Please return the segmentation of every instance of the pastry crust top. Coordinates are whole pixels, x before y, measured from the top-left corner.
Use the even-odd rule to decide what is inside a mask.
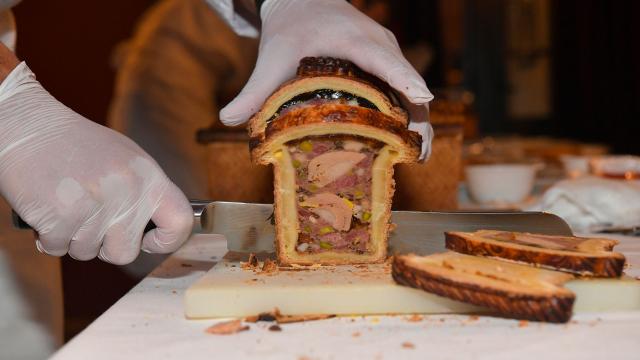
[[[390,136],[398,137],[401,142],[394,144],[405,148],[399,150],[406,154],[401,161],[408,162],[417,161],[421,143],[420,135],[407,129],[408,119],[406,111],[400,107],[393,105],[392,100],[382,89],[390,89],[385,83],[361,70],[349,61],[330,58],[302,58],[296,77],[280,86],[265,102],[261,109],[251,117],[249,124],[249,132],[253,159],[260,163],[266,163],[257,157],[262,152],[255,152],[256,148],[272,143],[272,138],[281,135],[294,127],[313,124],[315,126],[330,127],[334,130],[327,133],[341,133],[342,129],[337,124],[350,124],[356,127],[366,126],[368,130],[366,136],[383,141]],[[282,105],[296,96],[322,89],[328,89],[346,92],[365,99],[374,104],[378,110],[355,106],[333,103],[305,107],[295,109],[276,119],[269,121]]]
[[[532,264],[556,270],[591,276],[606,277],[619,277],[622,273],[626,259],[623,254],[611,251],[618,241],[608,239],[555,236],[525,233],[485,230],[480,230],[476,232],[447,232],[445,245],[449,249],[461,253],[473,255],[500,258],[518,262]]]

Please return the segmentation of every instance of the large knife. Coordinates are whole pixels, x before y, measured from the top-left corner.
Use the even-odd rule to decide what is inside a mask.
[[[391,220],[396,226],[389,239],[391,253],[406,253],[429,254],[444,250],[444,231],[475,231],[481,229],[489,229],[510,231],[531,232],[553,235],[572,235],[571,229],[561,218],[552,214],[537,212],[511,212],[507,211],[491,212],[471,212],[465,211],[437,212],[393,211]],[[273,205],[267,204],[191,200],[195,219],[194,233],[221,234],[226,237],[228,250],[240,252],[274,252],[274,244]],[[31,228],[27,224],[14,214],[14,225],[20,228]]]

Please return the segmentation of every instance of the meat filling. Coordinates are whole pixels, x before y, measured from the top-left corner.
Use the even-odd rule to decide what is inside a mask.
[[[289,142],[287,145],[296,174],[296,186],[299,232],[296,250],[300,253],[315,253],[329,250],[333,251],[354,252],[362,254],[372,250],[369,246],[370,240],[369,224],[371,220],[371,185],[373,161],[383,144],[374,140],[356,136],[333,136],[309,137]]]

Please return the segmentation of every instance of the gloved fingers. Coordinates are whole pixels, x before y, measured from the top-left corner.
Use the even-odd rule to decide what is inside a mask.
[[[55,226],[49,229],[39,229],[35,228],[37,233],[36,246],[39,252],[54,256],[64,256],[69,251],[69,245],[75,229],[70,226],[65,225],[61,222],[58,222]]]
[[[157,253],[168,253],[177,250],[187,239],[192,232],[194,219],[193,212],[189,202],[184,195],[175,184],[169,183],[156,209],[151,218],[157,227],[144,235],[142,242],[142,250],[146,252]]]
[[[267,97],[285,81],[291,78],[295,75],[296,67],[300,57],[296,52],[296,46],[290,43],[285,39],[276,36],[268,40],[268,44],[261,46],[260,54],[253,72],[249,80],[242,90],[239,95],[223,108],[221,110],[219,116],[222,123],[228,126],[236,126],[244,123],[256,112],[261,108]]]
[[[143,229],[138,226],[134,226],[126,219],[119,222],[112,224],[107,230],[104,236],[102,244],[97,257],[103,261],[118,265],[125,265],[135,260],[139,253]]]
[[[433,129],[429,122],[429,104],[415,104],[411,102],[402,95],[399,97],[403,106],[408,112],[409,120],[409,124],[408,126],[409,130],[414,131],[420,134],[422,138],[422,143],[420,160],[424,160],[429,158],[431,150],[431,142],[433,138]]]
[[[424,104],[433,99],[433,95],[428,89],[424,80],[411,65],[402,55],[399,48],[395,45],[389,44],[381,45],[370,42],[360,42],[353,45],[349,51],[349,58],[364,70],[375,75],[385,81],[392,87],[406,96],[411,103],[418,104]]]
[[[91,220],[90,220],[82,226],[73,236],[71,240],[68,253],[74,259],[83,261],[90,260],[98,256],[105,234],[103,227],[98,224],[93,224]]]
[[[57,209],[39,201],[27,201],[17,206],[12,203],[17,212],[25,222],[32,226],[36,233],[36,247],[39,252],[54,256],[63,256],[67,253],[71,238],[80,225],[75,223],[68,215],[59,213]]]

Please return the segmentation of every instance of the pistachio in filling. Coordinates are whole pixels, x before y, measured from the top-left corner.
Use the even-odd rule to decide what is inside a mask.
[[[292,165],[295,170],[296,184],[296,195],[299,231],[296,249],[299,253],[316,253],[326,251],[353,252],[363,254],[370,251],[371,194],[372,164],[383,144],[377,141],[358,136],[336,135],[309,137],[288,142],[287,147],[292,159]]]

